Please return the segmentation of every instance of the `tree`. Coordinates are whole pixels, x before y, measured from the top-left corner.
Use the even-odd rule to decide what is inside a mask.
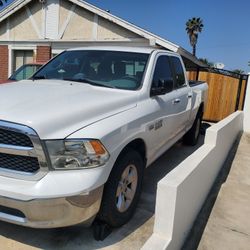
[[[186,30],[189,37],[190,43],[193,49],[193,55],[196,56],[196,46],[198,38],[198,33],[200,33],[201,32],[203,27],[204,27],[203,22],[201,18],[197,18],[193,17],[193,18],[188,20],[186,23]]]
[[[243,74],[244,72],[245,71],[240,69],[236,69],[231,72],[233,72],[239,74]]]
[[[210,67],[214,67],[214,63],[209,61],[207,58],[199,58],[199,60]]]

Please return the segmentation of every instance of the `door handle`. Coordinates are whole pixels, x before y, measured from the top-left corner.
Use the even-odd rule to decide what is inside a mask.
[[[180,99],[176,98],[178,99],[174,99],[172,103],[175,104],[176,104],[180,103]]]
[[[188,96],[188,98],[192,98],[192,94],[188,94],[187,98]]]

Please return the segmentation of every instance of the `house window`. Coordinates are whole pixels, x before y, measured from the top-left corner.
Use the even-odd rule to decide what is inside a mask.
[[[32,63],[33,63],[33,50],[14,50],[13,57],[13,72],[23,65],[25,64]]]

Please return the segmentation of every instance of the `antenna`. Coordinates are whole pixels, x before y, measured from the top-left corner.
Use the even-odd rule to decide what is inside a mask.
[[[215,69],[216,68],[218,69],[222,69],[226,66],[222,63],[218,63],[220,62],[214,64]]]

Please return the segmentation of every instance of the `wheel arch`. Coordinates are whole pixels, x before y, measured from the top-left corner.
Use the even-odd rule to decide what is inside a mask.
[[[137,139],[134,139],[123,147],[123,148],[119,154],[116,161],[127,151],[130,149],[132,149],[138,152],[141,156],[143,160],[144,164],[144,166],[146,166],[147,160],[147,153],[146,144],[144,140],[140,138],[135,138]]]
[[[140,196],[144,171],[143,166],[144,160],[142,163],[141,159],[138,159],[138,153],[145,158],[146,152],[146,148],[145,144],[143,140],[139,138],[137,138],[128,143],[121,151],[115,161],[114,166],[118,163],[118,165],[111,170],[108,180],[104,186],[103,195],[100,210],[97,216],[97,219],[103,222],[107,223],[113,227],[121,226],[125,223],[130,219],[134,212]],[[133,200],[128,209],[124,212],[117,214],[117,208],[114,209],[116,196],[118,187],[122,173],[125,168],[123,169],[124,166],[128,167],[127,163],[127,159],[132,159],[127,156],[132,153],[132,157],[136,157],[134,161],[139,161],[137,166],[138,180],[137,178],[138,183],[136,186],[136,191],[133,197]],[[137,154],[134,154],[136,150]]]

